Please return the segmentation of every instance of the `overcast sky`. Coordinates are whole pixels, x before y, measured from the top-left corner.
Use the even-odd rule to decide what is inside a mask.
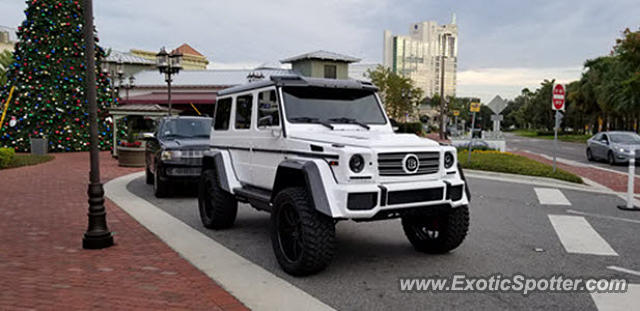
[[[452,13],[456,13],[459,26],[459,53],[458,96],[479,96],[486,100],[498,93],[504,97],[512,98],[524,87],[536,87],[543,78],[555,78],[566,82],[579,78],[584,60],[608,53],[621,31],[627,27],[637,30],[640,25],[640,0],[623,0],[607,1],[597,0],[530,1],[500,0],[496,1],[362,0],[232,0],[182,0],[178,1],[156,0],[94,0],[96,21],[102,45],[124,51],[135,48],[157,51],[161,46],[174,47],[186,42],[208,57],[214,68],[249,67],[266,63],[274,63],[283,58],[318,49],[329,50],[362,58],[364,63],[382,62],[382,31],[389,28],[394,34],[406,34],[412,22],[431,20],[445,23],[450,21]],[[0,0],[0,25],[16,28],[24,18],[25,2],[20,0]]]

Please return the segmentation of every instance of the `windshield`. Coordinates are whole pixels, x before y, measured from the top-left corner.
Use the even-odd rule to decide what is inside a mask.
[[[186,118],[182,119],[175,119],[169,120],[163,124],[160,136],[165,139],[174,139],[179,138],[184,139],[205,138],[209,137],[211,129],[211,118],[205,118],[197,119],[193,118]]]
[[[617,143],[631,143],[633,144],[640,143],[640,136],[634,133],[610,133],[609,135],[612,142]]]
[[[284,103],[287,120],[292,123],[310,123],[314,120],[321,122],[336,123],[386,124],[385,118],[374,92],[367,90],[339,89],[335,89],[311,87],[290,87],[283,90]]]

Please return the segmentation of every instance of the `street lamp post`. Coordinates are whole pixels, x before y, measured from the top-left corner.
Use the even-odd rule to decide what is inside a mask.
[[[441,67],[440,96],[440,130],[439,135],[440,139],[446,139],[445,132],[446,134],[445,128],[445,124],[446,104],[444,91],[445,77],[445,68],[446,50],[447,38],[451,35],[445,32],[442,39],[442,52],[440,65]]]
[[[167,82],[168,90],[168,114],[171,115],[172,113],[171,88],[172,79],[172,75],[178,74],[182,67],[182,53],[175,51],[167,53],[164,46],[156,56],[156,65],[161,74],[165,74],[165,81]]]
[[[113,245],[113,238],[112,233],[108,230],[106,218],[106,211],[104,205],[104,193],[103,186],[100,179],[98,139],[97,114],[96,88],[95,48],[94,33],[92,0],[84,0],[84,36],[86,49],[85,53],[86,61],[86,99],[88,104],[90,135],[90,181],[87,192],[89,198],[88,229],[84,234],[82,244],[84,249],[102,249]]]
[[[130,75],[126,84],[122,84],[121,87],[125,89],[126,95],[126,102],[130,101],[129,100],[129,90],[135,88],[135,78],[132,74],[131,77]]]

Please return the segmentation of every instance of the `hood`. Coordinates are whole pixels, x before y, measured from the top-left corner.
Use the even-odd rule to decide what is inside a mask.
[[[372,148],[382,148],[387,147],[391,148],[400,147],[429,147],[440,146],[437,142],[429,139],[423,138],[413,134],[406,134],[384,133],[372,131],[332,131],[330,132],[300,132],[291,134],[291,138],[332,144],[334,143],[357,147]]]
[[[208,149],[210,145],[209,139],[178,139],[174,140],[164,140],[162,143],[163,147],[169,149]]]

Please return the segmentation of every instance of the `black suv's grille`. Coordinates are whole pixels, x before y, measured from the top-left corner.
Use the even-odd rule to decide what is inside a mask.
[[[192,166],[198,166],[202,165],[202,160],[203,154],[205,150],[192,149],[188,149],[186,150],[181,150],[181,158],[184,164]]]
[[[439,152],[401,152],[397,153],[384,153],[378,154],[378,168],[380,176],[395,176],[418,175],[430,174],[437,173],[439,169],[440,156]],[[406,173],[403,167],[403,159],[409,154],[413,154],[417,156],[419,161],[419,167],[416,173]]]

